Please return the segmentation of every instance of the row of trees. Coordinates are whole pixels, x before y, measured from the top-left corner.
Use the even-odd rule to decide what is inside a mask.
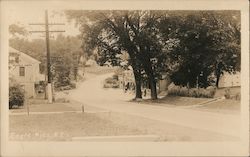
[[[217,87],[221,75],[225,72],[231,73],[240,70],[240,12],[234,11],[95,11],[67,10],[65,12],[69,20],[74,20],[80,26],[82,45],[83,51],[91,55],[94,51],[98,53],[98,63],[101,65],[108,64],[114,66],[120,66],[123,68],[132,67],[135,79],[136,89],[136,94],[135,98],[142,98],[141,86],[143,78],[147,80],[150,86],[152,99],[157,99],[156,81],[161,78],[163,74],[167,73],[175,84],[191,87],[195,87],[198,79],[200,87],[208,87],[215,79]],[[124,60],[124,53],[130,56]]]

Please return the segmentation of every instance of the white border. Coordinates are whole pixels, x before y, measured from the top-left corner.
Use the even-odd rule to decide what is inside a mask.
[[[249,65],[249,5],[247,0],[187,0],[189,1],[179,0],[173,1],[161,0],[157,1],[149,0],[142,1],[142,0],[133,1],[127,0],[104,0],[66,1],[29,1],[1,1],[1,70],[1,151],[2,149],[1,155],[6,156],[38,156],[38,154],[41,156],[79,156],[83,155],[88,156],[144,156],[164,156],[168,155],[173,156],[178,156],[182,155],[189,156],[244,156],[248,155],[249,149]],[[101,142],[38,142],[10,142],[7,140],[8,134],[8,57],[8,11],[16,8],[21,7],[24,9],[32,7],[42,9],[40,8],[53,9],[84,9],[97,10],[114,9],[119,10],[132,9],[171,10],[241,10],[242,31],[241,42],[241,56],[242,70],[241,77],[242,81],[241,90],[242,96],[241,105],[242,133],[242,142],[159,142],[155,143],[151,142]]]

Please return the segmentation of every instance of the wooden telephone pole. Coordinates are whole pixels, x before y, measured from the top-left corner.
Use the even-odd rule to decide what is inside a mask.
[[[51,62],[50,58],[51,60],[50,53],[50,42],[49,40],[50,36],[50,32],[66,32],[63,30],[56,30],[50,31],[49,28],[50,25],[66,25],[63,23],[49,23],[48,16],[48,12],[49,11],[45,10],[45,23],[32,23],[29,25],[43,25],[45,26],[45,30],[43,31],[29,31],[32,33],[45,33],[46,41],[47,60],[47,91],[48,102],[51,103],[52,103],[53,98],[52,93],[52,84],[51,67]]]

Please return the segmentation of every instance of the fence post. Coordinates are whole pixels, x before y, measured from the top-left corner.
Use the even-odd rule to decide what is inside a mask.
[[[84,113],[84,105],[82,103],[82,113]]]

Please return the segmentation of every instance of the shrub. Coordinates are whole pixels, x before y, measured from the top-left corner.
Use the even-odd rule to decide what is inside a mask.
[[[225,90],[225,94],[224,95],[226,99],[230,99],[231,97],[231,92],[229,88],[228,88],[226,89]]]
[[[188,96],[189,94],[188,88],[186,87],[180,87],[179,94],[180,92],[180,96]]]
[[[236,100],[241,100],[241,94],[239,93],[237,93],[235,97]]]
[[[72,89],[71,86],[67,85],[69,86],[63,86],[59,88],[61,91],[66,90],[71,90]]]
[[[197,89],[195,88],[191,88],[193,89],[189,89],[188,97],[196,97],[197,93],[196,95],[197,92]]]
[[[178,94],[179,92],[180,94],[180,87],[175,85],[172,83],[168,86],[168,94],[171,95],[177,96]]]
[[[70,84],[68,85],[61,86],[55,87],[55,90],[59,91],[57,90],[61,91],[66,90],[71,90],[76,88],[76,83],[70,82]]]
[[[76,87],[76,83],[71,82],[70,85],[71,89],[75,89]]]
[[[189,92],[188,96],[191,97],[199,97],[200,96],[199,91],[199,89],[195,88],[191,88],[189,91]]]
[[[210,86],[206,88],[209,93],[207,94],[211,97],[213,97],[215,95],[216,91],[216,87],[212,86]]]
[[[25,96],[24,95],[24,90],[18,85],[14,85],[10,87],[9,88],[9,109],[10,109],[14,106],[22,106],[24,103]]]
[[[210,98],[214,97],[216,90],[217,89],[213,87],[205,88],[207,89],[203,88],[194,88],[188,89],[187,87],[183,87],[177,86],[173,84],[170,84],[168,88],[168,95],[179,96],[194,97],[198,98],[202,97],[206,98]]]
[[[206,93],[206,89],[202,88],[200,88],[198,89],[198,93],[197,97],[200,98],[198,97],[203,97],[207,98]]]
[[[227,100],[228,99],[241,100],[241,94],[239,93],[232,93],[230,89],[231,88],[229,88],[225,89],[224,93],[225,91],[224,96]]]

